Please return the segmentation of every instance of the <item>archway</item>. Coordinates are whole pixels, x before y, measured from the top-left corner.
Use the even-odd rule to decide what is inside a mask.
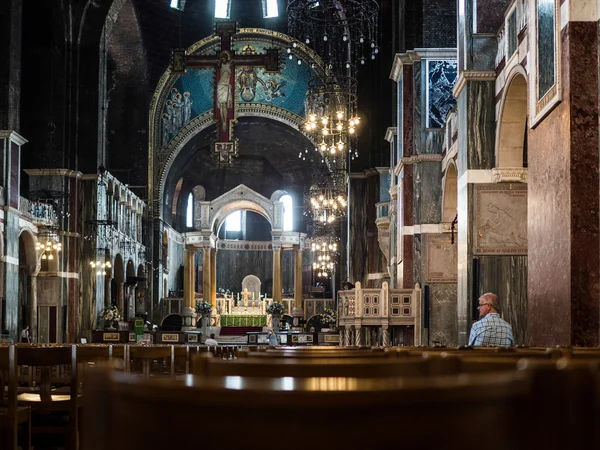
[[[447,223],[453,222],[457,214],[458,186],[457,173],[455,163],[450,163],[447,168],[444,178],[442,208],[442,222]]]
[[[136,275],[136,270],[133,262],[130,258],[126,265],[125,296],[124,301],[124,309],[122,313],[123,319],[127,321],[131,321],[135,319],[136,291],[138,281]]]
[[[520,71],[516,71],[508,82],[505,89],[506,91],[501,107],[497,137],[496,167],[501,168],[513,168],[526,166],[527,134],[527,82],[525,76]]]
[[[527,318],[527,283],[528,261],[527,238],[527,143],[529,130],[527,119],[528,112],[527,79],[524,69],[520,66],[516,66],[507,76],[499,112],[496,136],[496,186],[490,188],[485,207],[480,209],[479,213],[487,215],[496,226],[490,233],[499,233],[509,237],[503,247],[499,246],[493,255],[487,254],[479,256],[481,292],[493,292],[498,295],[501,315],[512,325],[515,344],[524,344]]]

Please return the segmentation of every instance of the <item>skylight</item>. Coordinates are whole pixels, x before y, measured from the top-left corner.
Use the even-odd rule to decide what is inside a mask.
[[[227,216],[225,225],[226,227],[226,231],[239,232],[241,231],[241,211],[239,210],[234,212]]]
[[[277,0],[263,0],[263,17],[266,18],[273,18],[278,17],[278,7]]]
[[[170,0],[170,7],[176,9],[183,11],[184,10],[185,0]]]
[[[220,18],[229,19],[230,17],[230,12],[231,0],[215,0],[215,10],[214,17],[216,18]]]

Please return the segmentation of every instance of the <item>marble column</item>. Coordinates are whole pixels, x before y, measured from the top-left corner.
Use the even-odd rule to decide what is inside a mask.
[[[281,259],[281,248],[273,246],[273,301],[278,302],[282,302],[282,282]]]
[[[125,312],[124,311],[124,282],[117,282],[116,298],[118,311],[124,316]]]
[[[348,346],[352,345],[351,342],[352,335],[351,328],[350,326],[346,326],[345,332],[344,335],[344,346]]]
[[[195,282],[195,273],[194,260],[196,249],[191,246],[186,246],[184,250],[184,307],[194,310],[195,306],[195,294],[194,290]]]
[[[30,318],[31,342],[37,343],[38,327],[37,299],[37,276],[31,274],[28,278],[29,289],[30,311]]]
[[[211,249],[208,247],[203,248],[203,300],[209,302],[211,293],[211,257],[210,253]]]
[[[298,246],[294,246],[293,250],[295,259],[295,269],[294,288],[294,292],[295,308],[303,309],[302,283],[302,252]]]
[[[342,347],[345,345],[345,330],[344,328],[340,328],[339,331],[340,338],[339,339],[339,346]]]
[[[362,327],[359,326],[355,327],[355,341],[354,345],[359,346],[361,345],[361,328]]]
[[[382,346],[385,347],[389,346],[389,333],[388,326],[383,326],[382,329]]]
[[[210,248],[210,269],[211,279],[210,298],[210,302],[214,310],[216,311],[216,301],[217,281],[216,258],[216,248]]]
[[[111,277],[107,272],[107,274],[104,278],[104,307],[106,307],[110,305],[111,299]]]

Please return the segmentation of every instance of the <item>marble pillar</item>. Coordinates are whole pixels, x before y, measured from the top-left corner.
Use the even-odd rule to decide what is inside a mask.
[[[361,338],[361,328],[360,326],[356,326],[355,329],[355,340],[354,345],[356,346],[360,346],[362,341]]]
[[[389,346],[389,333],[388,326],[383,326],[382,329],[382,346],[385,347]]]
[[[216,311],[216,301],[217,281],[216,258],[216,248],[210,248],[210,273],[211,277],[210,296],[210,302],[214,311]]]
[[[37,343],[38,327],[37,285],[37,276],[31,274],[28,278],[28,290],[29,290],[28,294],[29,298],[28,299],[30,306],[30,322],[31,342]]]
[[[589,22],[569,22],[561,29],[560,40],[562,91],[563,98],[529,134],[528,161],[528,242],[529,250],[528,271],[527,344],[540,346],[561,345],[596,346],[600,344],[599,245],[599,202],[598,69],[598,23],[590,13]]]
[[[352,345],[352,333],[351,326],[346,326],[344,336],[344,346],[348,346]]]
[[[203,301],[210,302],[211,284],[211,272],[210,274],[211,263],[210,248],[206,246],[203,250]]]
[[[195,273],[194,260],[196,249],[191,246],[186,246],[184,250],[184,307],[194,310],[195,306],[195,294],[194,290],[195,282]]]
[[[117,307],[119,312],[123,317],[125,316],[124,305],[124,286],[125,286],[124,282],[117,282],[116,285],[117,285],[116,292]]]
[[[295,308],[303,308],[302,278],[302,252],[298,246],[294,246],[295,271],[294,284],[294,298]]]
[[[345,345],[345,330],[344,328],[340,328],[339,331],[340,338],[339,339],[339,346],[342,347]]]
[[[277,302],[281,302],[282,298],[282,282],[281,259],[281,248],[273,247],[273,300]]]
[[[457,240],[457,339],[459,345],[466,345],[472,321],[472,302],[478,300],[472,298],[474,289],[473,268],[474,261],[473,250],[474,186],[476,176],[473,182],[469,176],[470,171],[491,170],[495,164],[494,147],[495,125],[495,82],[485,81],[485,72],[479,80],[476,75],[471,76],[458,95],[458,153],[457,157],[458,195],[457,205],[458,221],[456,240]],[[484,293],[479,291],[476,297]]]

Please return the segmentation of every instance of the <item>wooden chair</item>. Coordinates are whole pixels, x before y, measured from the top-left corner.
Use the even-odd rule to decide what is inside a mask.
[[[0,397],[0,436],[4,434],[4,440],[0,439],[0,443],[4,442],[3,448],[10,450],[17,450],[18,430],[19,425],[25,424],[24,441],[20,448],[28,450],[31,448],[31,410],[29,407],[17,406],[17,370],[15,354],[16,350],[14,345],[0,347],[0,386],[1,390]]]
[[[18,395],[18,402],[20,406],[30,406],[32,413],[32,438],[35,448],[36,436],[43,434],[46,442],[49,436],[61,436],[69,449],[78,449],[78,409],[80,405],[78,391],[78,378],[76,352],[76,346],[55,346],[53,347],[18,347],[17,352],[17,363],[19,367],[27,366],[28,371],[33,374],[39,373],[39,383],[29,387],[28,391]],[[61,366],[70,372],[67,391],[57,389],[58,385],[52,380],[59,379],[64,381],[62,376],[55,377]]]
[[[141,362],[142,370],[142,376],[147,379],[150,378],[152,365],[155,360],[158,360],[159,368],[158,375],[163,376],[163,363],[164,359],[168,359],[170,368],[170,377],[175,378],[175,351],[173,346],[167,345],[131,345],[129,348],[129,356],[134,365],[137,361]],[[130,374],[135,372],[129,370]]]
[[[452,450],[481,450],[478,427],[494,424],[493,438],[485,439],[486,450],[525,450],[523,435],[527,429],[528,418],[527,403],[530,386],[528,378],[515,372],[491,375],[464,375],[452,377],[376,379],[320,378],[302,379],[290,378],[270,379],[231,377],[203,379],[191,376],[188,383],[174,383],[168,380],[142,380],[94,371],[95,382],[85,385],[92,390],[85,394],[91,408],[86,408],[86,419],[95,429],[85,444],[86,450],[128,450],[136,445],[142,448],[186,448],[200,441],[208,448],[263,450],[270,440],[279,440],[286,436],[285,449],[290,450],[304,450],[309,446],[334,450],[377,449],[401,447],[422,450],[436,448]],[[202,431],[196,434],[188,432],[198,428],[198,411],[207,411],[202,420]],[[234,426],[224,417],[230,417],[233,411],[237,417],[250,419],[240,420]]]

